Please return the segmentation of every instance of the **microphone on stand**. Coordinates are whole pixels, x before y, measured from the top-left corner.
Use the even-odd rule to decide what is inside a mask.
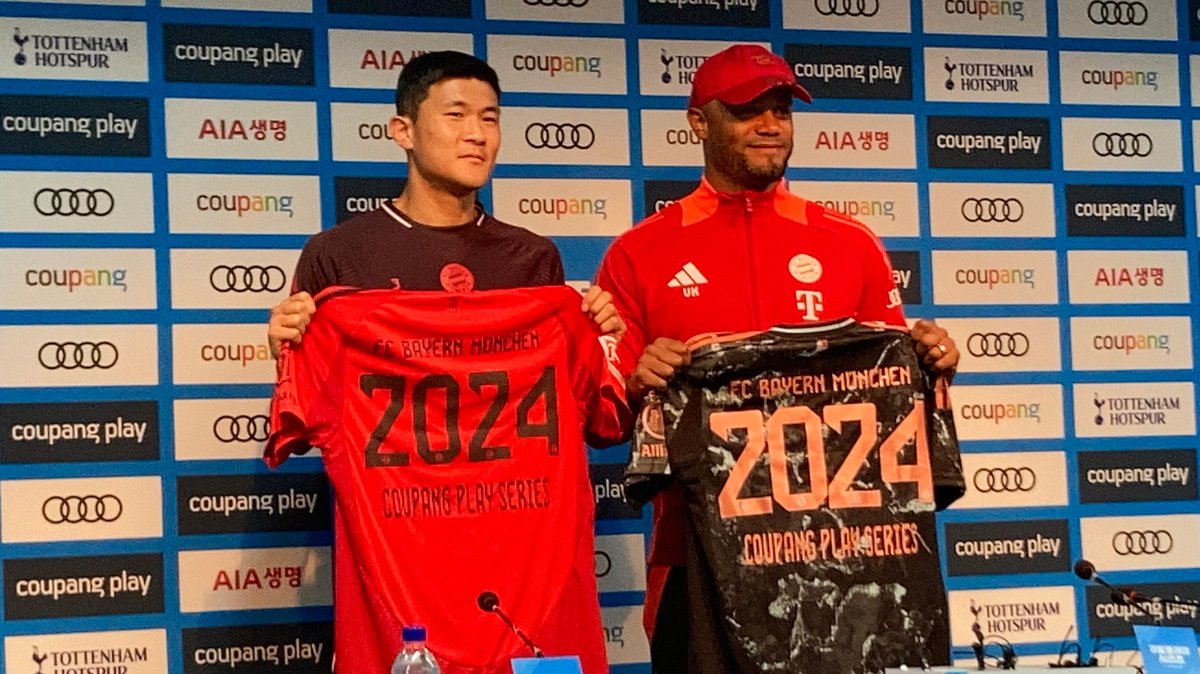
[[[1074,572],[1080,578],[1086,581],[1093,581],[1109,590],[1112,594],[1112,599],[1121,604],[1131,606],[1139,612],[1154,621],[1154,625],[1161,625],[1161,621],[1140,604],[1149,600],[1131,589],[1115,587],[1106,581],[1097,573],[1094,565],[1086,559],[1079,559],[1074,566]]]
[[[531,651],[536,658],[545,658],[543,651],[521,630],[511,620],[500,608],[500,599],[496,593],[489,591],[485,591],[480,593],[477,599],[477,605],[484,613],[493,613],[500,617],[512,631]]]

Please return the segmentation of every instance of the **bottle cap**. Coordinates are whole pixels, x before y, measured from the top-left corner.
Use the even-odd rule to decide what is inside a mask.
[[[404,626],[402,630],[402,639],[406,642],[426,641],[427,634],[425,626],[421,625],[411,625],[409,626]]]

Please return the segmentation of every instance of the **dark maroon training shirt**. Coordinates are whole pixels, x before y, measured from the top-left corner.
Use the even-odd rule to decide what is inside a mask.
[[[454,291],[501,289],[563,284],[564,273],[559,252],[550,240],[521,228],[498,221],[480,209],[475,220],[453,227],[433,227],[413,221],[388,202],[378,209],[352,218],[313,236],[306,244],[297,264],[292,287],[314,294],[329,286],[342,285],[368,289],[393,288],[409,290]]]

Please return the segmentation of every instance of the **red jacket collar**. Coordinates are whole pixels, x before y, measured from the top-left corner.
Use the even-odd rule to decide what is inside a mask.
[[[716,213],[717,209],[723,206],[736,205],[743,207],[748,205],[755,209],[760,207],[778,209],[779,202],[797,198],[788,191],[786,179],[780,179],[774,189],[765,191],[756,191],[748,190],[732,193],[717,191],[707,179],[702,177],[699,187],[680,202],[683,209],[683,217],[682,222],[684,226],[707,219]],[[797,209],[785,209],[792,212]]]

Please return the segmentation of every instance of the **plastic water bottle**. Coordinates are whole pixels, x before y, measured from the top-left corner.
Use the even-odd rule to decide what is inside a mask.
[[[441,670],[434,657],[426,647],[426,627],[418,625],[404,627],[402,631],[403,646],[401,651],[395,659],[391,668],[391,674],[441,674]]]

